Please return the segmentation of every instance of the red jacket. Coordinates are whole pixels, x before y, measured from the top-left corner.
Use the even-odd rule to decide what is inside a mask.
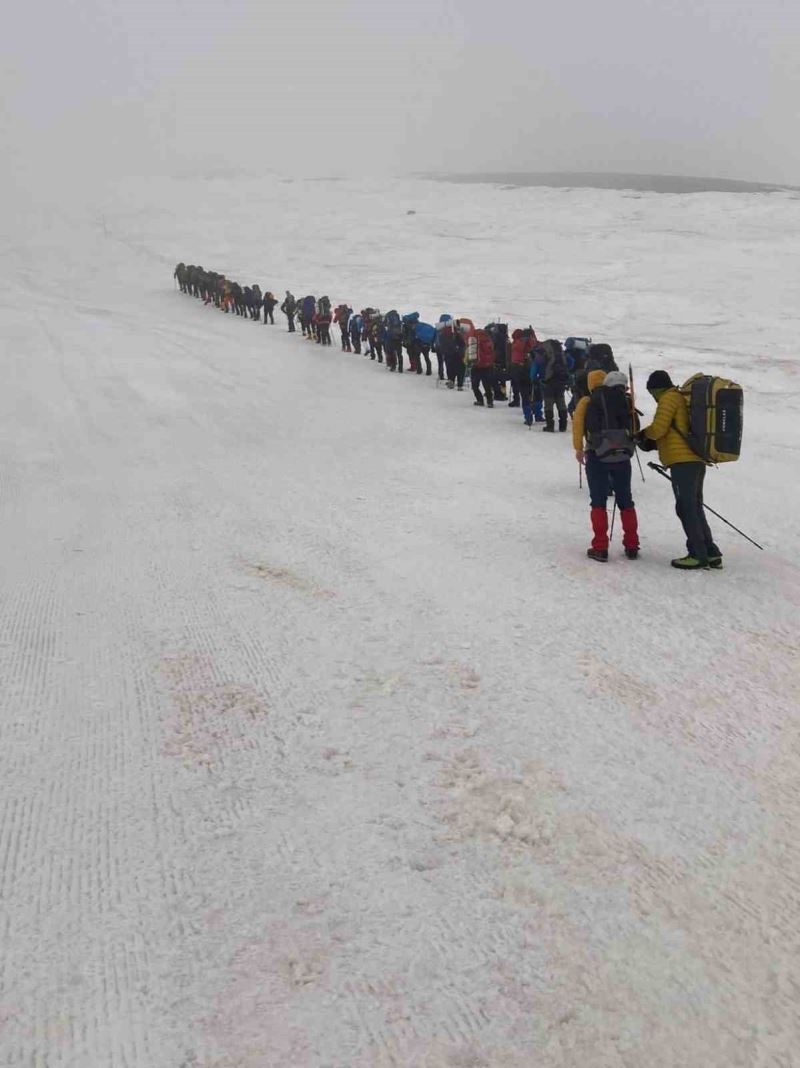
[[[476,331],[477,341],[477,353],[475,365],[480,368],[487,368],[494,367],[496,357],[494,345],[491,337],[485,330],[480,329]]]

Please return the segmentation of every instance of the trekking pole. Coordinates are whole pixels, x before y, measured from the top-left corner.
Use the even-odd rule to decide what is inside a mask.
[[[764,547],[755,541],[709,506],[703,503],[703,507],[709,512],[751,543],[762,551]],[[653,462],[648,462],[648,466],[660,474],[669,481],[672,482],[671,477],[662,466]]]
[[[637,461],[643,482],[645,481],[645,477],[643,473],[642,465],[638,450],[635,446],[634,448],[634,452],[636,456]]]
[[[612,519],[610,531],[609,536],[609,545],[613,537],[613,532],[614,528],[617,505],[616,497],[615,495],[613,508],[612,513]]]
[[[583,466],[579,461],[578,465],[579,473],[579,488],[582,489],[582,474]]]

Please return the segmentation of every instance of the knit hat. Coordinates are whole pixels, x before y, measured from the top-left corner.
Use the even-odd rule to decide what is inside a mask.
[[[651,373],[646,384],[646,388],[650,391],[668,389],[672,387],[673,383],[668,373],[663,370],[658,370]]]
[[[628,384],[628,380],[625,374],[619,371],[613,371],[606,374],[602,385],[607,388],[620,387],[618,386],[626,387]]]

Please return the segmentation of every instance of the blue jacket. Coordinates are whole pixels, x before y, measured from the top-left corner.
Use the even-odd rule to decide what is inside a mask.
[[[349,331],[351,338],[360,338],[363,327],[363,320],[360,314],[355,314],[350,317],[349,324]]]
[[[307,296],[303,299],[302,306],[303,314],[305,318],[312,318],[316,311],[316,302],[314,296]]]

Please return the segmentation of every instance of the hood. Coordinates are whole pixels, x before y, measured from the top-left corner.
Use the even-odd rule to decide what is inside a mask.
[[[587,377],[587,384],[590,392],[603,384],[606,376],[606,372],[599,370],[590,371]]]
[[[512,339],[517,340],[523,337],[523,333],[521,329],[517,328],[512,333]]]
[[[627,388],[628,384],[628,380],[626,375],[619,371],[612,371],[607,374],[603,383],[604,387],[609,388]]]

